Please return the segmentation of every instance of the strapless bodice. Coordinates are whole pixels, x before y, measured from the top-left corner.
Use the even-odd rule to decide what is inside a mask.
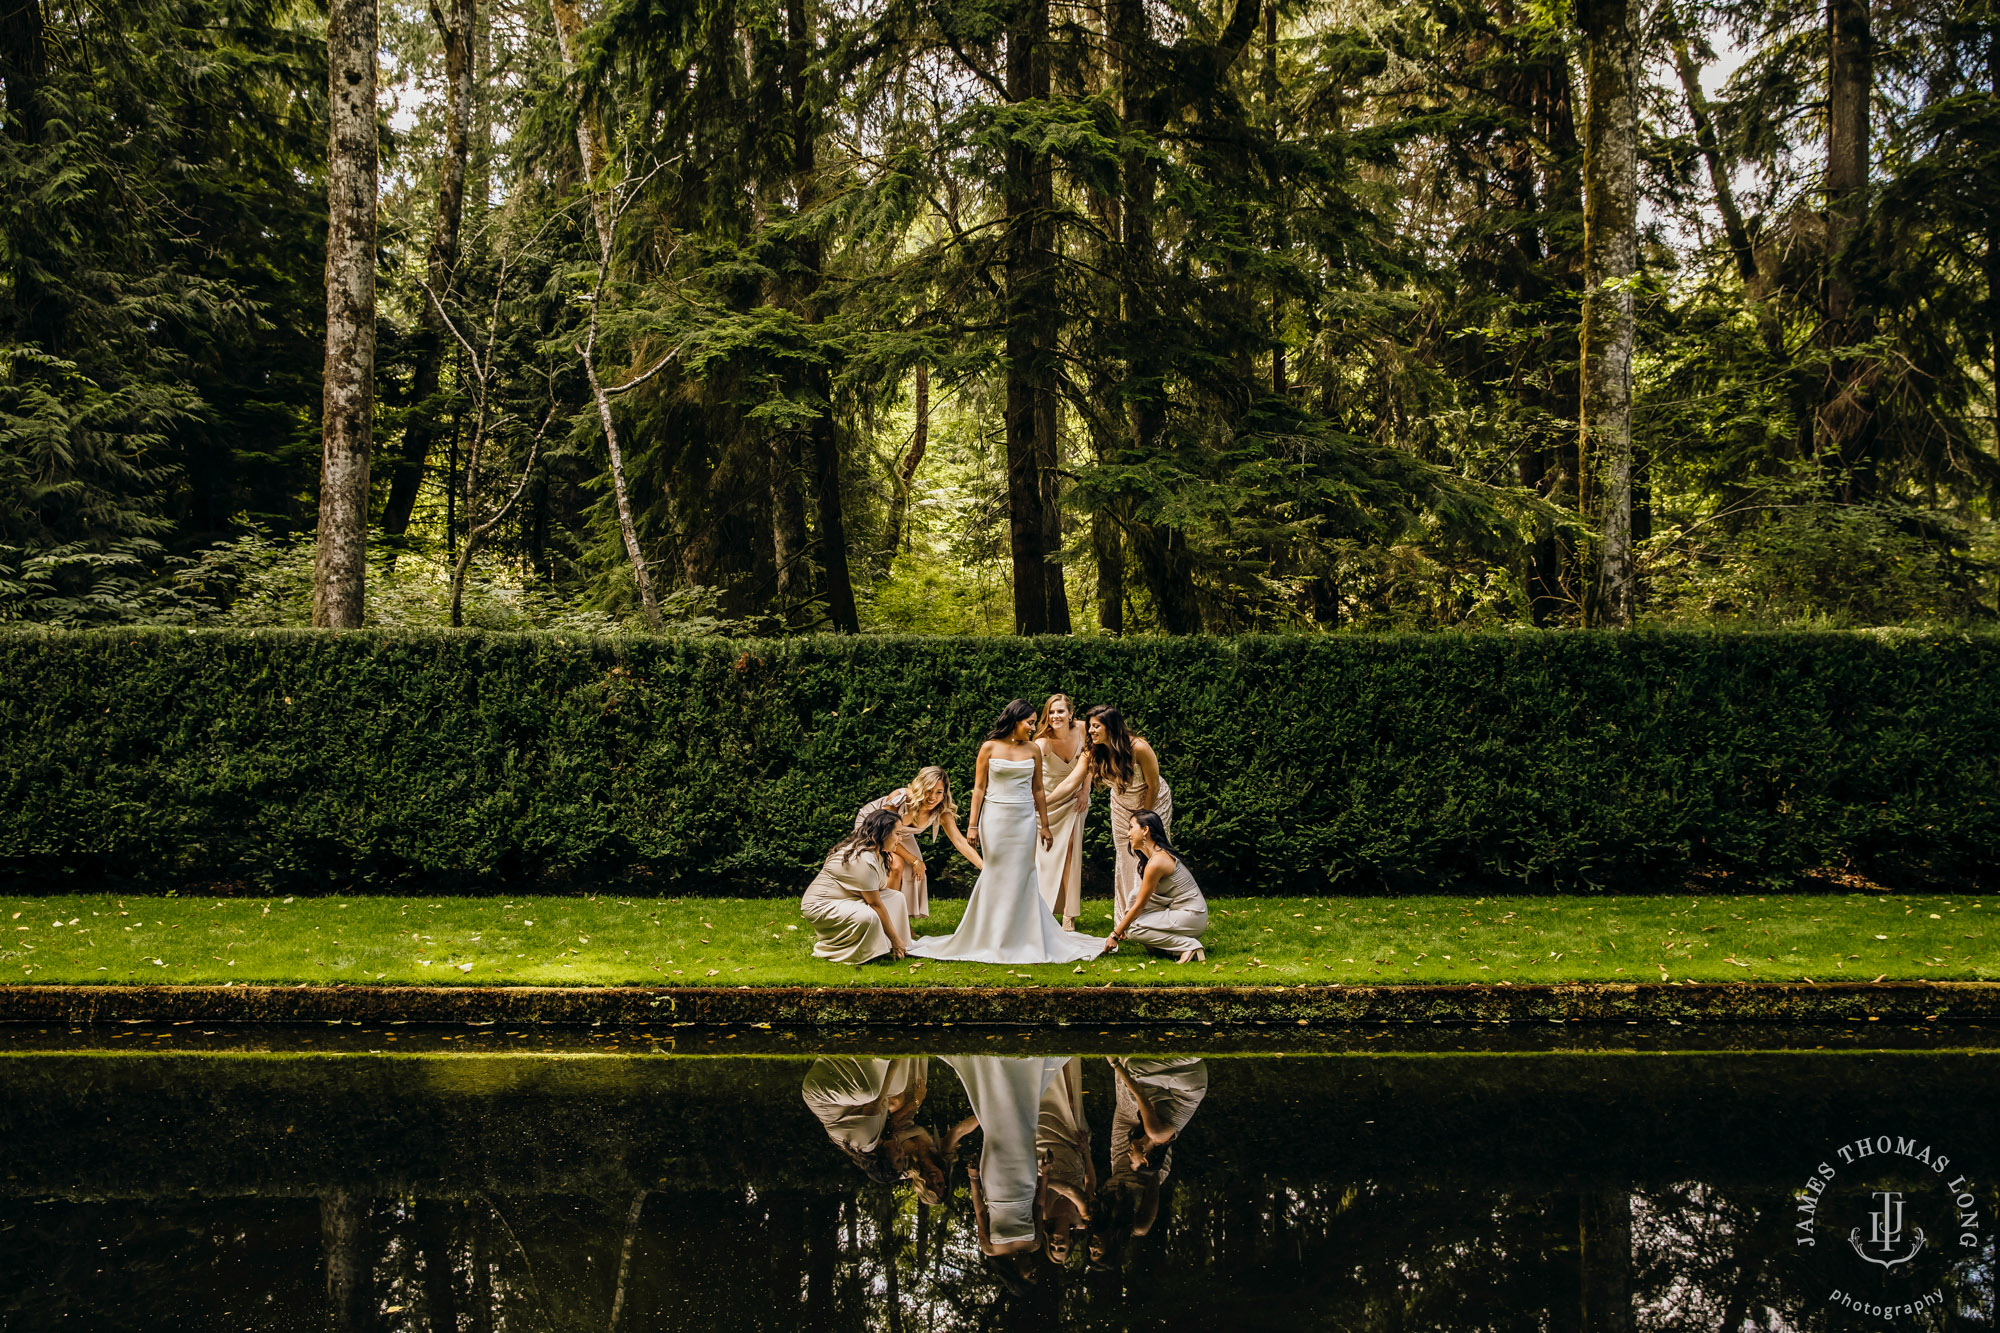
[[[987,802],[999,804],[1033,804],[1033,778],[1036,762],[1033,758],[1013,759],[996,756],[988,760]]]

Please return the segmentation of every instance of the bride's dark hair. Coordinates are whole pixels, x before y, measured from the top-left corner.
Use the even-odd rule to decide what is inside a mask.
[[[1020,723],[1024,721],[1033,721],[1038,715],[1036,709],[1024,699],[1016,698],[1006,705],[995,724],[984,739],[998,741],[1009,740]]]
[[[1121,787],[1131,781],[1135,764],[1131,739],[1119,709],[1111,705],[1099,705],[1089,711],[1087,719],[1100,721],[1105,731],[1105,743],[1092,743],[1092,757],[1100,773],[1115,774]]]
[[[901,821],[901,816],[894,810],[883,809],[875,811],[863,818],[857,828],[834,846],[833,851],[839,853],[843,864],[850,861],[856,853],[872,851],[881,854]]]

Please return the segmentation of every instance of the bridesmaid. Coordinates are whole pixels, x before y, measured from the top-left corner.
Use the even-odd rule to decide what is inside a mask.
[[[1043,777],[1053,845],[1037,852],[1037,870],[1041,895],[1053,913],[1061,918],[1063,930],[1074,931],[1080,909],[1081,843],[1090,804],[1090,762],[1086,731],[1066,694],[1052,694],[1044,705],[1033,740],[1043,755]]]
[[[810,1068],[802,1089],[803,1100],[822,1123],[831,1141],[872,1180],[882,1184],[913,1181],[918,1199],[934,1207],[944,1201],[947,1177],[939,1146],[915,1118],[927,1092],[928,1057],[885,1059],[823,1056]]]
[[[1088,1243],[1092,1264],[1119,1266],[1136,1239],[1150,1233],[1158,1217],[1162,1189],[1172,1170],[1172,1149],[1206,1096],[1209,1079],[1205,1064],[1200,1058],[1110,1059],[1116,1085],[1110,1132],[1110,1172],[1097,1200]]]
[[[1157,813],[1169,833],[1173,822],[1172,792],[1160,773],[1157,755],[1148,741],[1127,731],[1122,715],[1115,706],[1101,705],[1090,710],[1087,723],[1091,746],[1091,769],[1095,779],[1109,787],[1111,828],[1116,854],[1114,869],[1114,915],[1122,920],[1138,888],[1139,863],[1131,854],[1132,814],[1145,809]]]
[[[1098,1182],[1092,1155],[1090,1130],[1082,1098],[1082,1058],[1069,1058],[1043,1092],[1036,1132],[1036,1148],[1043,1183],[1037,1203],[1046,1256],[1055,1266],[1065,1266],[1079,1239],[1087,1233]]]
[[[906,787],[899,788],[861,807],[854,820],[857,831],[868,815],[883,809],[894,811],[902,818],[896,834],[896,845],[904,857],[906,872],[901,888],[911,920],[929,917],[927,871],[916,835],[929,830],[933,843],[940,825],[956,848],[977,869],[984,869],[983,859],[961,833],[945,770],[937,765],[922,768]]]
[[[1163,821],[1154,811],[1138,811],[1132,818],[1130,835],[1133,854],[1144,867],[1134,899],[1106,941],[1105,952],[1115,952],[1118,942],[1125,939],[1177,956],[1177,962],[1206,961],[1200,938],[1210,924],[1207,905],[1194,876],[1169,841]]]
[[[835,846],[802,897],[801,911],[817,932],[813,956],[853,965],[904,956],[911,943],[907,911],[901,893],[891,891],[905,873],[903,854],[894,844],[901,817],[884,809],[864,818],[859,828]]]

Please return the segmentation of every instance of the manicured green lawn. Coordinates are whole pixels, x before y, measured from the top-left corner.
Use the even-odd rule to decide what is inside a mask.
[[[909,961],[856,968],[811,959],[811,934],[791,900],[604,898],[600,897],[243,899],[153,898],[126,895],[0,900],[0,977],[40,983],[319,983],[609,985],[928,985],[1653,981],[1980,979],[2000,977],[1988,919],[2000,916],[2000,898],[1956,896],[1525,898],[1413,898],[1230,899],[1213,902],[1208,963],[1183,966],[1126,949],[1088,964],[1015,967]],[[964,906],[942,899],[918,933],[947,932]],[[1111,926],[1108,904],[1088,902],[1080,930],[1101,935]]]

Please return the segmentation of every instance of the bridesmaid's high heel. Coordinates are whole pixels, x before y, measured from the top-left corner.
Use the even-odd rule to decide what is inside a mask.
[[[1191,961],[1200,962],[1205,962],[1205,952],[1200,946],[1181,953],[1177,961],[1180,964],[1185,964]]]

